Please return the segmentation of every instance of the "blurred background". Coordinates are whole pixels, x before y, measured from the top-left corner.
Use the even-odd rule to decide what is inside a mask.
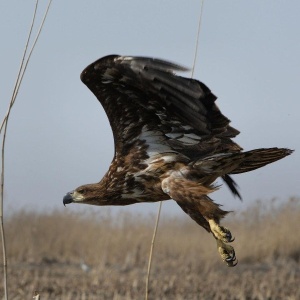
[[[46,23],[31,60],[9,121],[6,154],[5,209],[7,213],[22,209],[46,212],[53,209],[79,212],[98,208],[73,205],[63,208],[62,201],[64,194],[82,184],[98,182],[108,169],[114,153],[113,136],[106,116],[101,106],[93,95],[81,82],[79,77],[82,70],[93,61],[108,54],[139,55],[163,58],[192,68],[200,10],[200,1],[95,1],[53,1]],[[228,210],[242,210],[258,199],[277,199],[279,203],[300,194],[300,167],[299,110],[300,50],[299,1],[254,1],[205,1],[196,66],[194,77],[206,83],[218,97],[218,104],[222,111],[242,133],[235,140],[246,150],[263,147],[286,147],[297,150],[293,155],[271,165],[250,173],[234,176],[240,188],[243,203],[234,198],[225,186],[211,197]],[[10,0],[0,2],[0,34],[1,38],[0,73],[0,113],[1,121],[7,109],[28,31],[35,2]],[[140,204],[122,208],[100,208],[112,212],[128,211],[148,214],[156,211],[158,204]],[[172,200],[163,205],[163,214],[174,215],[183,213]],[[46,2],[41,4],[38,13],[38,21],[42,18]]]

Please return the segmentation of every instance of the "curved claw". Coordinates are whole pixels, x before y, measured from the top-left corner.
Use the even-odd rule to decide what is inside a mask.
[[[234,248],[233,247],[228,245],[222,241],[221,240],[217,240],[217,242],[218,250],[220,254],[222,259],[227,265],[227,266],[232,267],[236,265],[237,263],[237,261]]]
[[[227,262],[231,262],[236,260],[236,257],[234,252],[231,254],[227,254],[230,255],[228,258],[225,258],[226,263]]]
[[[236,238],[232,236],[230,232],[227,232],[226,235],[226,242],[229,243],[233,242],[235,239]]]
[[[233,267],[237,265],[238,263],[238,259],[237,261],[235,254],[235,252],[234,249],[232,253],[228,253],[228,255],[230,255],[229,257],[225,259],[225,261],[228,267]]]
[[[229,263],[227,263],[227,266],[230,267],[234,267],[238,264],[238,260],[234,261],[236,262],[233,261]]]
[[[223,242],[228,243],[230,243],[234,241],[235,239],[235,237],[233,237],[229,229],[225,227],[221,226],[220,227],[224,234],[223,237]]]

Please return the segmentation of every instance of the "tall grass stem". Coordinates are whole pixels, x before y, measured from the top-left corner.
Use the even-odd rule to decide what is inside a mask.
[[[146,279],[146,289],[145,300],[148,300],[149,286],[150,275],[152,262],[152,258],[155,241],[157,230],[161,212],[162,202],[160,202],[157,213],[157,216],[155,224],[154,229],[153,235],[150,247],[150,251],[148,263],[148,267]],[[203,9],[204,0],[201,0],[200,14],[199,17],[197,34],[196,39],[195,53],[194,56],[191,78],[193,78],[196,63],[198,54],[198,49],[199,39],[201,28],[202,21]]]
[[[158,227],[160,216],[162,205],[162,201],[160,201],[159,204],[156,220],[155,224],[154,229],[153,235],[151,243],[149,256],[147,273],[146,282],[146,289],[145,300],[148,300],[149,288],[149,282],[151,269],[152,263],[152,259],[153,251],[155,243],[156,235]]]
[[[39,0],[36,0],[34,11],[31,23],[21,61],[12,94],[7,112],[1,124],[0,133],[3,131],[1,154],[1,180],[0,184],[1,188],[0,193],[0,232],[2,244],[3,264],[3,275],[4,295],[4,299],[8,300],[7,275],[7,262],[6,243],[5,239],[4,218],[3,203],[4,205],[4,195],[5,161],[5,145],[7,132],[8,120],[13,106],[15,102],[17,96],[25,73],[33,51],[36,45],[37,41],[39,37],[48,13],[52,0],[49,1],[47,8],[40,26],[38,32],[27,57],[28,48],[36,18],[36,16]]]

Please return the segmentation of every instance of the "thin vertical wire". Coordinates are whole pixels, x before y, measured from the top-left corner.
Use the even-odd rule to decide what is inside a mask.
[[[161,211],[162,207],[162,201],[160,201],[157,213],[156,221],[155,223],[153,235],[150,247],[150,251],[149,256],[147,274],[146,279],[146,283],[145,300],[148,300],[149,290],[149,285],[150,277],[152,262],[153,252],[155,243],[156,235],[160,218]],[[200,17],[199,15],[198,29],[197,33],[196,42],[195,52],[192,70],[191,76],[193,79],[195,67],[197,59],[199,39],[201,28],[203,9],[204,0],[201,0]]]

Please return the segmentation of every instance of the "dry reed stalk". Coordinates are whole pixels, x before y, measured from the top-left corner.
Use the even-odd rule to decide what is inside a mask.
[[[150,247],[150,252],[149,257],[147,274],[146,279],[146,289],[145,300],[148,300],[149,282],[151,269],[152,259],[153,250],[156,236],[157,229],[160,217],[161,207],[162,207],[162,203],[161,201],[158,209],[156,222],[154,228],[153,236]],[[199,15],[198,29],[196,37],[196,42],[194,58],[192,70],[191,74],[191,78],[193,78],[197,58],[198,50],[199,39],[201,27],[202,20],[203,8],[204,0],[201,0],[200,17]]]
[[[202,20],[203,8],[204,4],[204,0],[201,0],[200,15],[199,17],[198,28],[196,40],[195,50],[194,57],[193,65],[191,74],[191,78],[193,78],[194,74],[194,72],[196,64],[198,53],[199,40],[201,28]]]
[[[32,46],[26,59],[25,58],[27,53],[28,47],[30,41],[33,28],[35,21],[38,5],[38,0],[36,0],[34,11],[29,31],[28,36],[22,58],[11,99],[9,105],[8,110],[2,122],[0,129],[0,134],[3,128],[2,146],[1,153],[1,177],[0,204],[0,230],[2,243],[3,263],[3,271],[4,299],[8,300],[7,277],[7,263],[6,246],[4,224],[4,215],[3,211],[4,193],[4,185],[5,165],[4,167],[5,159],[5,144],[7,131],[8,121],[11,111],[12,107],[14,104],[17,96],[25,73],[33,51],[42,29],[48,13],[52,0],[49,0],[49,2],[43,19],[35,39]]]
[[[146,282],[146,289],[145,300],[148,300],[149,288],[149,283],[151,268],[152,262],[152,258],[155,241],[157,231],[160,217],[161,209],[162,205],[162,201],[161,200],[159,204],[157,216],[154,229],[153,235],[150,248],[150,252],[149,256],[147,273]]]

